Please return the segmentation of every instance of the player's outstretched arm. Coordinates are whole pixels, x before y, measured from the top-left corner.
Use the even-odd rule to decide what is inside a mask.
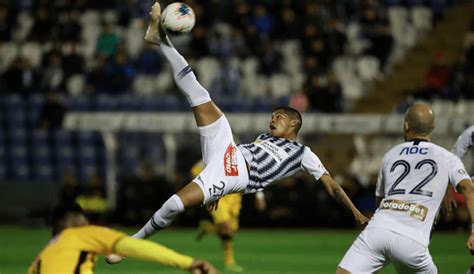
[[[474,255],[474,186],[471,180],[467,179],[462,179],[458,184],[458,189],[462,191],[466,198],[466,201],[468,212],[470,216],[472,224],[471,230],[471,234],[466,244],[466,246],[470,252]]]
[[[356,221],[362,224],[366,223],[370,220],[365,216],[358,210],[350,199],[345,192],[332,178],[329,174],[325,174],[321,176],[320,180],[324,185],[328,193],[339,202],[342,204],[352,212]]]
[[[218,274],[217,270],[208,262],[200,260],[196,260],[189,256],[184,255],[158,244],[150,241],[128,237],[124,237],[117,242],[113,251],[123,256],[130,257],[146,261],[153,262],[172,267],[188,271],[191,273],[199,273]]]

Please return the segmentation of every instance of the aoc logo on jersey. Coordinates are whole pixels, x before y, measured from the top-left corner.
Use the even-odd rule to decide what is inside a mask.
[[[404,147],[400,153],[399,155],[406,154],[404,155],[413,154],[419,154],[426,155],[428,151],[428,148],[414,146],[412,147]]]
[[[239,176],[237,164],[235,158],[236,148],[233,144],[229,144],[229,145],[224,155],[224,167],[225,175],[228,176]]]

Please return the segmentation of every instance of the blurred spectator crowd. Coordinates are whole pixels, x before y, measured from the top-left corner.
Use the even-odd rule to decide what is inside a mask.
[[[393,57],[412,45],[420,35],[430,29],[433,21],[441,16],[447,3],[436,1],[329,1],[325,0],[285,1],[209,1],[187,1],[194,8],[197,18],[197,25],[189,35],[174,38],[175,44],[191,63],[204,86],[210,90],[214,98],[228,111],[265,111],[276,105],[291,104],[300,109],[323,112],[340,112],[350,108],[351,101],[363,95],[372,80],[382,75]],[[148,10],[153,0],[102,1],[72,0],[67,1],[19,0],[0,3],[0,52],[1,94],[15,94],[26,95],[34,93],[56,92],[80,101],[93,101],[82,105],[76,110],[120,110],[120,95],[129,94],[134,95],[125,108],[133,110],[180,110],[170,71],[160,52],[143,43],[143,35],[147,22]],[[144,106],[138,97],[153,97],[152,102]],[[113,96],[106,99],[110,103],[100,104],[104,99],[97,96],[105,94]],[[169,104],[159,104],[163,99]]]
[[[106,154],[101,135],[96,132],[67,131],[61,128],[63,118],[67,111],[183,111],[190,109],[174,85],[171,70],[160,51],[143,43],[149,9],[155,0],[22,0],[10,1],[0,0],[0,180],[27,181],[64,181],[63,198],[80,200],[84,206],[101,215],[107,202],[104,189],[106,165]],[[290,105],[302,111],[337,113],[351,110],[353,102],[366,94],[375,79],[379,79],[442,17],[445,10],[456,1],[414,0],[356,0],[333,1],[328,0],[274,1],[231,0],[227,1],[185,1],[195,10],[197,23],[191,34],[171,38],[175,45],[191,64],[199,79],[223,110],[233,112],[267,112],[277,105]],[[120,145],[116,156],[120,187],[120,198],[126,208],[120,208],[127,222],[142,221],[176,185],[167,178],[157,177],[159,166],[164,164],[166,158],[160,134],[120,132],[118,136]],[[325,205],[304,204],[317,200],[336,207],[313,185],[288,180],[268,196],[282,208],[271,208],[265,221],[270,224],[281,218],[304,218],[287,223],[309,223],[301,213],[306,207],[321,208]],[[472,83],[472,79],[466,76],[467,71],[472,71],[472,45],[462,60],[450,69],[449,88]],[[367,210],[372,210],[365,194],[370,186],[361,187],[355,178],[347,178],[347,187],[353,190],[353,195],[359,195]],[[351,219],[337,213],[335,217],[321,216],[334,224]],[[290,198],[285,205],[278,189],[289,193]],[[181,182],[186,165],[178,171],[175,180]],[[301,193],[309,195],[308,199],[300,199]],[[332,210],[319,210],[321,215]],[[161,1],[163,6],[173,1]]]

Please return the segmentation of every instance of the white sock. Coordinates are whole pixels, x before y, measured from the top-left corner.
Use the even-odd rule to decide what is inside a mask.
[[[160,230],[166,227],[174,220],[177,215],[185,210],[184,205],[182,201],[178,195],[174,194],[164,203],[160,209],[156,211],[149,221],[136,233],[131,237],[143,239],[147,238],[153,234],[158,230]]]
[[[187,62],[184,58],[173,46],[166,36],[167,42],[165,43],[161,43],[160,47],[163,53],[170,63],[172,67],[173,73],[174,78],[177,85],[183,93],[187,97],[189,104],[193,107],[203,104],[207,102],[212,101],[208,92],[197,80],[191,68]]]

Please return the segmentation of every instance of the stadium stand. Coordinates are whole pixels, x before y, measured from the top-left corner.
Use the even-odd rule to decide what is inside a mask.
[[[436,6],[430,1],[224,1],[220,4],[212,1],[189,1],[196,12],[198,24],[190,35],[176,38],[175,44],[186,55],[204,86],[212,91],[213,97],[227,113],[269,112],[276,105],[293,105],[302,111],[322,113],[351,113],[384,107],[385,112],[398,108],[386,102],[400,103],[399,111],[403,110],[404,100],[380,90],[380,85],[411,58],[410,51],[437,33],[437,27],[447,24],[450,18],[443,20],[445,12],[456,7],[459,1],[448,1],[445,7]],[[94,171],[105,181],[106,167],[105,146],[99,132],[61,130],[61,115],[51,114],[60,118],[59,126],[44,126],[48,116],[44,111],[50,91],[58,95],[56,110],[66,112],[178,112],[188,110],[187,106],[175,91],[168,65],[164,65],[160,53],[143,44],[147,10],[153,1],[141,1],[132,5],[133,1],[19,1],[0,2],[0,22],[8,27],[0,29],[0,180],[29,181],[60,181],[68,171],[84,183]],[[148,159],[156,166],[164,166],[167,157],[162,134],[146,132],[118,132],[119,142],[130,144],[117,148],[117,162],[119,170],[124,173],[137,171],[143,159]],[[468,91],[474,89],[456,80],[450,80],[445,88],[456,96],[436,98],[433,104],[435,111],[455,115],[474,110],[472,101],[459,100],[456,104],[446,99],[474,98]],[[368,140],[366,151],[354,145],[352,138],[335,138],[341,142],[348,142],[342,150],[355,150],[354,154],[367,158],[367,150],[379,153],[397,140],[392,135],[387,138]],[[332,153],[319,144],[318,149],[332,168],[340,172],[340,166],[350,165],[353,158],[344,153]],[[466,66],[472,67],[472,27],[465,39]],[[449,68],[459,79],[470,79],[463,65],[460,61]],[[332,136],[315,136],[318,140],[336,146]],[[361,109],[359,101],[369,106]],[[385,101],[378,105],[380,97]]]

